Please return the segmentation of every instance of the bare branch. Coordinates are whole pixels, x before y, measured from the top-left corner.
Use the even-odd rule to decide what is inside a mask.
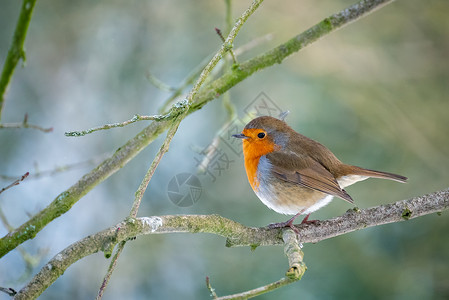
[[[15,128],[16,129],[25,128],[29,128],[39,130],[46,133],[54,131],[52,127],[48,128],[44,128],[40,126],[28,123],[28,116],[29,115],[25,114],[23,122],[19,123],[0,123],[0,129],[11,129]]]
[[[34,167],[35,170],[30,172],[29,176],[26,178],[29,180],[42,178],[48,176],[53,176],[58,174],[64,172],[72,170],[86,166],[91,166],[97,164],[106,158],[108,154],[104,154],[84,161],[77,162],[72,164],[61,165],[57,166],[53,169],[41,170],[40,171],[36,164]],[[0,174],[0,180],[13,180],[19,176],[14,176],[10,175]]]
[[[207,275],[206,280],[206,286],[208,289],[212,298],[215,299],[217,299],[218,298],[214,288],[211,285],[209,277]]]
[[[24,45],[25,39],[35,4],[37,0],[24,0],[22,4],[21,11],[19,16],[11,45],[8,51],[8,54],[5,61],[0,79],[0,121],[1,117],[4,103],[4,99],[6,91],[13,75],[15,68],[20,59],[25,60],[25,56]]]
[[[296,233],[292,229],[283,230],[284,252],[288,259],[289,264],[289,268],[286,274],[288,278],[297,280],[301,279],[307,268],[303,261],[304,254],[301,249],[303,245],[298,241]]]
[[[101,286],[97,295],[96,300],[98,300],[102,299],[103,294],[107,286],[114,270],[119,257],[123,250],[126,243],[126,241],[122,241],[117,248],[116,252],[114,256],[111,261],[110,265],[106,274],[104,278]]]
[[[249,246],[253,248],[260,246],[285,244],[283,239],[290,239],[285,234],[285,229],[270,229],[266,227],[258,228],[248,227],[226,218],[216,215],[168,215],[138,218],[130,218],[116,225],[98,233],[89,236],[69,246],[52,258],[28,284],[18,292],[15,299],[23,299],[36,298],[61,275],[71,265],[82,258],[102,250],[108,258],[116,244],[139,235],[175,233],[210,233],[222,236],[227,238],[226,246],[230,247],[239,246]],[[309,225],[305,224],[297,225],[302,243],[314,243],[350,232],[378,225],[408,220],[428,214],[445,211],[449,208],[449,188],[426,195],[366,209],[352,209],[341,216],[328,220]],[[305,266],[301,266],[302,257],[300,253],[295,254],[298,250],[294,246],[292,250],[287,250],[290,267],[299,266],[300,274],[305,270]],[[288,284],[292,280],[297,280],[287,272],[288,276],[273,284]]]
[[[161,113],[165,112],[170,104],[177,98],[181,96],[185,89],[190,85],[194,83],[194,81],[199,75],[209,61],[212,56],[211,54],[202,61],[195,67],[193,69],[183,80],[177,89],[173,93],[164,103],[159,110],[160,114]],[[240,55],[244,53],[265,42],[269,41],[273,38],[273,34],[266,34],[266,35],[256,38],[247,43],[240,47],[235,50],[235,55]],[[218,66],[216,69],[221,70]]]
[[[176,92],[177,88],[170,86],[159,79],[149,71],[147,71],[146,76],[146,77],[151,84],[162,91],[169,92]]]
[[[222,33],[220,29],[219,28],[215,28],[215,30],[218,36],[219,36],[223,43],[225,43],[225,38],[224,38]],[[231,49],[233,48],[229,48],[226,50],[228,50],[232,58],[234,64],[237,64],[237,61],[233,50]]]
[[[76,202],[95,186],[113,174],[128,162],[170,126],[172,122],[164,120],[159,122],[153,122],[116,151],[110,158],[105,160],[96,168],[85,175],[69,189],[63,192],[43,210],[12,232],[0,239],[0,258],[25,241],[32,238],[44,227],[53,220],[69,210]],[[216,98],[255,72],[281,62],[291,54],[300,50],[327,34],[368,14],[381,6],[392,2],[392,0],[363,0],[329,17],[302,33],[279,46],[241,64],[237,68],[233,68],[219,78],[189,96],[195,101],[188,106],[188,111],[184,112],[184,116],[202,108],[207,103]]]
[[[136,122],[145,120],[156,121],[158,122],[163,121],[170,120],[177,116],[175,109],[171,109],[170,112],[164,115],[158,115],[144,116],[136,114],[130,119],[123,122],[117,123],[106,124],[102,126],[95,127],[87,130],[66,132],[64,136],[71,137],[77,137],[86,135],[97,131],[110,129],[112,128],[123,127]],[[180,107],[182,104],[180,102]]]
[[[0,287],[0,291],[6,293],[7,295],[12,297],[13,296],[17,294],[17,293],[14,289],[10,288],[6,288]]]
[[[135,199],[131,210],[129,216],[131,218],[135,218],[138,212],[141,202],[142,198],[147,187],[151,179],[163,156],[169,149],[169,145],[175,134],[181,121],[182,120],[177,120],[168,131],[167,136],[155,157],[149,169],[145,175],[142,181],[135,194]],[[100,288],[96,299],[98,300],[102,299],[103,293],[106,288],[114,270],[118,259],[125,246],[125,241],[122,241],[117,249],[113,259],[104,278],[103,282]]]
[[[247,291],[231,295],[219,297],[213,298],[219,300],[244,299],[248,299],[270,292],[297,281],[301,279],[307,268],[303,262],[304,253],[301,250],[301,246],[294,231],[290,229],[285,229],[282,236],[284,243],[284,252],[288,259],[289,263],[289,268],[286,273],[286,277],[282,278],[276,282],[270,283],[261,287]]]
[[[199,89],[223,55],[225,50],[226,51],[230,50],[223,46],[212,59],[201,73],[196,83],[187,97],[185,106],[180,111],[180,107],[173,105],[169,112],[176,117],[177,117],[170,126],[167,136],[140,185],[135,195],[135,199],[130,214],[130,218],[135,218],[138,212],[143,195],[151,179],[163,156],[168,150],[171,142],[183,118],[187,116],[188,108],[193,101],[193,98]],[[234,35],[229,34],[227,41],[228,43],[233,41],[239,30],[246,20],[257,8],[263,0],[253,2],[249,9],[245,11],[240,19],[236,23],[231,31]],[[116,253],[114,263],[111,264],[99,292],[97,299],[101,299],[103,293],[108,283],[110,277],[115,268],[116,262],[125,245],[123,241]]]
[[[22,181],[26,178],[28,177],[29,173],[30,172],[26,172],[26,173],[9,185],[1,189],[0,190],[0,194],[7,190],[8,189],[14,186],[19,185],[21,181]]]
[[[261,287],[255,289],[240,293],[221,297],[215,298],[218,300],[225,300],[238,299],[240,300],[252,298],[261,295],[279,288],[294,282],[297,281],[286,277],[284,277],[277,281]]]
[[[199,91],[208,76],[213,69],[222,58],[223,56],[228,50],[233,48],[233,42],[238,33],[246,21],[257,9],[264,0],[253,0],[249,8],[239,17],[234,25],[225,41],[218,52],[214,56],[206,66],[201,73],[196,83],[192,89],[187,97],[190,105],[194,102],[196,95]]]

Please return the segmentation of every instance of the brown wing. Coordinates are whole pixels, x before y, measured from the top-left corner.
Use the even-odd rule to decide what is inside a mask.
[[[353,203],[353,201],[349,194],[341,188],[334,177],[323,165],[309,157],[301,157],[301,158],[294,154],[290,154],[282,152],[275,152],[267,155],[267,158],[273,163],[272,173],[278,178],[290,182],[328,194],[338,197],[351,203]]]

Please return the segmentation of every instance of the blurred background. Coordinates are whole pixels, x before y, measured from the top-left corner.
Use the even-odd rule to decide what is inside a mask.
[[[129,119],[135,114],[154,114],[171,94],[157,88],[146,79],[148,71],[168,85],[176,87],[204,59],[221,46],[213,27],[225,28],[225,1],[85,1],[49,0],[37,2],[25,43],[27,54],[26,68],[18,66],[12,79],[1,122],[20,122],[27,112],[31,123],[54,128],[51,134],[29,129],[0,130],[0,188],[27,172],[43,176],[32,177],[0,195],[0,206],[12,226],[19,226],[40,210],[148,124],[143,122],[78,138],[65,137],[63,132],[84,129]],[[395,2],[313,44],[280,64],[255,74],[232,89],[230,95],[238,116],[232,124],[235,128],[243,126],[250,110],[274,107],[275,111],[290,110],[287,121],[294,129],[324,144],[346,163],[400,174],[410,177],[407,184],[372,179],[347,188],[359,208],[366,208],[429,193],[449,187],[449,17],[449,2],[443,0],[413,1]],[[443,299],[449,298],[449,214],[445,212],[440,216],[435,214],[404,222],[367,229],[303,247],[308,271],[301,281],[257,298],[266,299]],[[203,234],[141,236],[127,244],[103,299],[210,299],[204,278],[208,275],[219,296],[259,287],[281,278],[288,267],[282,247],[226,248],[224,238]],[[230,128],[222,131],[216,158],[205,174],[196,174],[202,150],[208,146],[228,118],[220,97],[185,119],[145,193],[139,216],[174,214],[218,214],[249,226],[263,226],[288,219],[265,207],[253,193],[247,181],[239,146],[227,143]],[[135,192],[161,143],[165,133],[118,172],[93,189],[68,212],[45,227],[36,237],[20,247],[34,259],[34,267],[29,268],[17,249],[0,259],[0,285],[19,289],[53,256],[75,241],[120,222],[129,213]],[[338,0],[264,1],[243,28],[235,42],[236,48],[268,33],[273,37],[238,57],[244,61],[285,41],[356,1]],[[109,264],[101,252],[75,263],[41,295],[41,299],[94,299]],[[201,195],[187,206],[175,205],[168,197],[168,182],[179,173],[195,174],[201,185]],[[21,1],[3,1],[0,5],[0,61],[3,65],[20,11]],[[340,215],[353,206],[336,198],[329,206],[312,215],[312,219],[325,219]],[[234,1],[232,9],[234,19],[249,5],[250,1]],[[8,231],[2,223],[0,233],[3,237]]]

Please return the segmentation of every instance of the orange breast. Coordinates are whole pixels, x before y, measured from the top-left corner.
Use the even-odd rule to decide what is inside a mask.
[[[254,191],[257,191],[260,183],[257,177],[257,170],[260,157],[256,157],[254,158],[245,158],[245,167],[248,179],[251,186]]]
[[[260,158],[263,156],[276,150],[280,147],[268,138],[258,138],[256,134],[260,133],[261,129],[252,129],[244,129],[243,134],[249,138],[243,140],[243,150],[245,162],[245,167],[248,179],[251,186],[256,193],[258,189],[260,182],[257,176],[257,172]]]

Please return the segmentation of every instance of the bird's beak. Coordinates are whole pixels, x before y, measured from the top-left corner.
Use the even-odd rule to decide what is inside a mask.
[[[249,136],[245,136],[242,132],[241,134],[235,134],[231,136],[233,137],[243,139],[247,139],[248,137]]]

